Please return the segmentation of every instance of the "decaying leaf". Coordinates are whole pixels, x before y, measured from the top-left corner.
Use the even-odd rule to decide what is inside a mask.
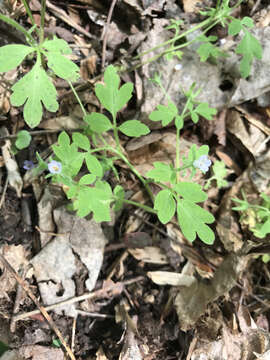
[[[176,273],[165,271],[154,271],[150,272],[147,272],[147,276],[155,283],[159,285],[163,285],[182,286],[190,286],[196,282],[197,281],[195,277],[187,275]]]
[[[17,163],[14,156],[11,152],[11,144],[10,140],[5,140],[4,144],[1,148],[3,157],[8,174],[8,177],[9,185],[16,190],[17,195],[20,199],[23,185],[23,181],[21,177]],[[5,127],[1,127],[0,130],[0,136],[5,136],[10,135]]]
[[[175,299],[175,305],[178,316],[180,328],[184,331],[189,329],[194,325],[201,315],[205,312],[207,304],[214,301],[214,300],[230,291],[245,268],[247,263],[247,257],[233,254],[229,254],[215,272],[213,279],[206,283],[203,281],[198,281],[194,283],[189,287],[185,287],[183,291],[179,291]]]

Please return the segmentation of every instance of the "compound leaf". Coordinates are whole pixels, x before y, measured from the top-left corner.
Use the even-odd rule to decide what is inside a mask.
[[[131,137],[140,137],[140,136],[148,134],[150,131],[148,127],[144,124],[137,120],[130,120],[126,121],[117,128],[124,134]]]
[[[177,208],[178,221],[182,232],[185,237],[190,241],[194,241],[196,237],[196,233],[203,242],[207,244],[213,244],[215,237],[213,232],[210,227],[206,225],[215,221],[214,216],[193,202],[189,200],[184,199],[178,201]]]
[[[106,68],[104,75],[104,84],[96,84],[95,91],[96,95],[103,106],[115,117],[117,112],[125,105],[132,95],[131,95],[133,88],[133,84],[129,83],[123,85],[119,91],[120,78],[115,67],[111,65]]]
[[[37,62],[29,73],[27,74],[14,85],[13,84],[12,89],[13,93],[10,98],[12,105],[17,106],[22,106],[25,102],[24,109],[24,118],[27,124],[32,128],[36,126],[40,123],[42,116],[42,103],[48,111],[56,112],[58,108],[57,97],[57,92],[53,84],[43,68],[41,66],[39,62]]]
[[[162,224],[165,224],[169,222],[174,215],[176,210],[176,204],[173,195],[171,191],[167,189],[160,191],[155,198],[154,205],[154,209],[157,210],[157,215]]]
[[[24,59],[27,55],[35,51],[35,49],[31,47],[24,45],[16,44],[12,44],[10,45],[6,45],[2,47],[0,47],[0,72],[5,72],[13,69],[19,65]]]

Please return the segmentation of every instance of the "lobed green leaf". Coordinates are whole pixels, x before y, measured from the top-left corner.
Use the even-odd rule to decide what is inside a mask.
[[[129,83],[125,84],[118,90],[120,82],[120,79],[116,69],[112,64],[106,68],[104,75],[104,84],[96,84],[95,91],[96,95],[101,103],[104,107],[106,109],[111,113],[114,118],[120,109],[121,110],[124,105],[128,102],[132,95],[133,88],[133,84]]]
[[[14,85],[13,84],[12,89],[13,93],[10,98],[12,105],[16,106],[20,106],[24,104],[24,111],[23,111],[25,122],[32,128],[36,126],[40,123],[42,116],[42,103],[48,111],[55,112],[58,110],[57,96],[57,92],[54,86],[45,71],[38,62],[37,62],[29,73],[27,74]]]
[[[149,119],[153,121],[162,121],[162,125],[165,126],[167,126],[174,118],[178,113],[177,107],[176,107],[174,103],[170,102],[169,102],[167,106],[159,104],[158,106],[157,104],[157,110],[155,110],[149,115]]]
[[[195,240],[197,234],[202,241],[207,244],[213,244],[215,237],[213,232],[210,227],[206,225],[215,221],[214,216],[193,202],[189,200],[184,199],[178,201],[177,207],[177,211],[178,221],[182,232],[185,237],[191,242]]]

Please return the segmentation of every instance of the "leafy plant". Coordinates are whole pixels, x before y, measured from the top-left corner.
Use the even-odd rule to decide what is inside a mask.
[[[73,206],[79,216],[83,217],[92,213],[95,221],[110,221],[111,210],[119,211],[125,203],[134,205],[156,215],[163,224],[168,223],[176,214],[181,230],[189,241],[193,241],[197,236],[206,243],[212,244],[214,240],[214,234],[208,225],[214,221],[214,216],[197,204],[206,200],[207,194],[203,191],[201,186],[190,181],[180,181],[180,175],[189,170],[191,180],[197,171],[206,172],[211,164],[208,155],[209,148],[205,145],[200,147],[192,146],[187,157],[180,158],[180,153],[176,151],[176,165],[159,162],[155,162],[153,170],[148,172],[145,179],[129,161],[121,149],[119,138],[119,132],[127,136],[136,137],[149,133],[149,127],[137,120],[128,120],[119,125],[117,121],[117,114],[132,97],[133,84],[129,83],[120,86],[120,79],[115,66],[109,65],[104,74],[104,84],[98,83],[95,88],[96,95],[104,109],[110,113],[111,117],[94,112],[85,115],[84,119],[86,126],[83,134],[76,132],[72,134],[72,139],[65,131],[58,136],[58,143],[52,146],[55,156],[46,167],[50,173],[47,177],[52,177],[54,181],[65,184],[68,188],[67,197],[73,200]],[[150,115],[151,121],[162,121],[165,125],[171,122],[176,126],[177,138],[177,149],[179,148],[180,134],[185,118],[191,117],[196,123],[200,115],[210,120],[217,110],[209,108],[208,104],[196,101],[197,92],[194,86],[186,93],[187,101],[183,111],[179,114],[176,106],[170,101],[165,105],[160,105]],[[119,185],[112,189],[111,184],[103,179],[105,172],[109,169],[115,170],[113,164],[116,159],[121,159],[140,180],[146,189],[153,204],[153,207],[127,200],[123,187]],[[111,146],[106,140],[104,134],[108,131],[113,131],[116,147]],[[159,186],[160,190],[155,197],[152,192],[149,184],[153,181]],[[84,162],[89,172],[76,180]],[[162,83],[156,76],[156,83]]]
[[[253,58],[262,59],[262,48],[260,42],[248,30],[254,27],[253,21],[250,17],[245,17],[241,20],[234,18],[231,14],[244,0],[239,0],[234,6],[230,7],[230,0],[217,0],[215,8],[210,8],[200,13],[206,17],[205,20],[185,31],[180,31],[183,21],[172,19],[170,25],[164,30],[174,30],[174,36],[170,39],[148,50],[141,53],[134,58],[137,59],[162,48],[165,48],[145,63],[148,63],[156,60],[163,55],[167,60],[171,60],[175,55],[180,61],[183,53],[181,49],[195,43],[199,44],[196,51],[200,57],[200,61],[204,62],[210,58],[214,59],[226,56],[228,55],[222,51],[215,44],[218,38],[212,35],[208,36],[207,33],[214,27],[219,24],[228,28],[228,34],[235,36],[243,32],[244,34],[236,49],[236,53],[242,55],[240,66],[241,77],[246,78],[250,73]],[[192,40],[186,40],[189,35]],[[198,35],[193,35],[198,33]]]
[[[228,183],[225,179],[225,178],[227,175],[227,171],[225,165],[223,161],[215,161],[215,162],[212,168],[213,172],[213,174],[207,181],[204,187],[204,189],[208,189],[213,181],[216,181],[217,186],[219,189],[228,185]]]
[[[28,32],[19,24],[14,20],[9,18],[0,13],[0,20],[1,20],[13,26],[18,30],[24,33],[28,45],[15,44],[7,45],[0,47],[0,72],[6,72],[13,69],[21,64],[26,57],[30,55],[35,59],[34,67],[16,83],[10,88],[13,92],[10,98],[11,104],[15,106],[20,106],[24,105],[23,113],[25,122],[32,128],[38,126],[41,120],[43,111],[43,106],[47,111],[56,112],[59,106],[57,100],[57,92],[52,80],[45,70],[45,63],[55,75],[70,82],[79,78],[79,67],[65,56],[72,53],[66,41],[55,36],[51,39],[43,39],[43,27],[39,30],[35,24]],[[39,41],[37,41],[32,34],[33,31],[39,35]],[[45,2],[43,1],[44,5],[42,14],[44,15]],[[25,1],[24,2],[26,9],[29,9]]]
[[[253,232],[255,236],[259,238],[263,238],[270,233],[270,197],[264,193],[261,193],[260,196],[262,200],[261,204],[253,204],[249,203],[243,191],[242,194],[243,200],[236,198],[232,200],[238,204],[238,206],[231,208],[234,210],[244,212],[240,219],[240,221],[247,215],[253,219],[248,221],[249,226],[251,231]]]

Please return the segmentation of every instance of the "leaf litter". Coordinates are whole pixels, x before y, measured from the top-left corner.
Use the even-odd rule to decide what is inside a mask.
[[[176,69],[177,61],[166,63],[161,59],[143,67],[135,74],[142,81],[136,82],[138,94],[143,93],[141,107],[123,110],[123,119],[128,111],[140,112],[139,118],[144,121],[157,104],[164,104],[164,96],[149,80],[157,70],[163,75],[164,86],[180,109],[183,105],[179,84],[186,90],[196,80],[197,86],[202,88],[200,101],[210,101],[211,106],[221,109],[225,106],[232,108],[225,116],[224,126],[213,128],[208,134],[208,141],[215,144],[214,137],[219,137],[219,147],[213,146],[212,161],[225,153],[232,176],[223,192],[209,199],[206,206],[216,209],[219,244],[212,248],[203,247],[195,242],[187,251],[186,239],[167,225],[164,234],[153,218],[136,217],[135,212],[130,209],[117,217],[115,224],[105,226],[106,239],[102,233],[100,227],[87,220],[78,219],[59,206],[59,198],[44,185],[44,179],[35,179],[36,210],[39,220],[32,216],[33,223],[38,224],[41,249],[31,255],[34,271],[30,281],[37,285],[44,304],[52,304],[71,297],[93,290],[108,273],[118,254],[113,251],[104,252],[106,242],[122,243],[120,227],[125,228],[128,218],[133,218],[133,231],[144,231],[152,236],[153,247],[146,246],[129,250],[130,256],[123,257],[119,265],[122,271],[115,271],[113,279],[121,282],[128,276],[143,275],[146,281],[129,286],[125,294],[130,304],[121,326],[106,319],[103,323],[89,317],[77,316],[75,305],[58,308],[56,316],[63,316],[63,312],[77,319],[76,340],[76,352],[78,357],[87,355],[94,359],[141,359],[179,359],[187,356],[191,359],[229,359],[236,360],[253,358],[266,359],[269,353],[268,330],[248,324],[244,330],[240,309],[243,298],[247,309],[251,307],[249,322],[259,321],[258,312],[267,313],[269,308],[251,296],[265,292],[257,273],[261,272],[264,283],[269,284],[268,266],[253,258],[263,245],[253,238],[244,219],[240,219],[232,210],[232,197],[239,197],[243,187],[249,199],[256,200],[256,194],[269,188],[269,162],[267,112],[269,117],[269,103],[270,80],[267,70],[269,66],[269,27],[253,30],[263,45],[263,62],[256,62],[248,79],[239,79],[235,65],[237,61],[235,56],[223,59],[217,66],[209,63],[201,63],[193,54],[192,49],[188,49],[184,56],[181,69]],[[107,45],[107,62],[115,59],[121,46],[128,41],[143,50],[168,39],[168,33],[162,30],[169,20],[155,17],[167,11],[168,17],[175,8],[181,16],[189,16],[198,10],[189,2],[184,2],[185,13],[172,1],[163,0],[156,3],[125,1],[116,5]],[[174,160],[174,134],[166,129],[131,142],[123,142],[129,157],[144,174],[150,170],[154,161]],[[77,15],[84,11],[83,7],[69,19],[66,12],[48,2],[48,16],[52,19],[56,16],[65,22],[71,43],[76,41],[68,26],[89,38],[100,39],[106,23],[108,8],[94,1],[88,15],[93,29],[83,30],[82,25],[84,20]],[[76,128],[78,118],[69,118],[75,106],[71,99],[69,104],[61,105],[59,116],[43,121],[44,128],[66,129],[66,119],[70,120],[69,128]],[[105,299],[103,304],[96,302],[83,302],[84,310],[89,316],[96,311],[101,313],[105,310],[114,315],[113,302],[119,302],[118,296]],[[34,345],[23,350],[23,357],[37,359],[56,357],[56,349],[46,346]],[[202,143],[201,124],[186,128],[182,142],[183,149],[191,143]],[[123,180],[130,184],[132,197],[139,193],[139,186],[120,163]],[[90,111],[99,111],[96,100],[85,94]],[[28,182],[24,182],[24,188],[16,181],[15,189],[18,194],[29,192]],[[247,121],[255,114],[260,114],[256,119],[264,126],[264,130]],[[138,316],[137,323],[138,335],[126,319]],[[127,15],[127,23],[132,36],[121,26],[123,13]],[[102,57],[101,50],[94,41],[96,64]],[[8,252],[16,254],[12,244],[4,244]],[[233,106],[247,102],[243,112]],[[225,46],[236,47],[237,43],[226,40]],[[89,340],[98,331],[103,334],[96,340]],[[197,342],[193,348],[191,338],[192,331]],[[96,19],[105,14],[105,22],[101,23]],[[252,299],[256,301],[257,311],[252,310]],[[10,293],[10,289],[1,289],[1,295]],[[6,305],[1,302],[1,309],[8,313]],[[173,262],[172,257],[173,250],[178,261]],[[238,287],[246,281],[250,287]],[[9,161],[4,157],[4,165],[8,168]],[[88,55],[81,50],[81,60]],[[105,335],[105,329],[110,329],[109,338]],[[164,285],[171,285],[170,293]],[[64,98],[66,90],[59,91]],[[25,303],[20,310],[27,311]],[[166,241],[168,256],[164,251]],[[199,182],[204,185],[205,177]],[[94,76],[91,70],[87,76]],[[60,359],[64,353],[59,350]],[[152,280],[147,281],[147,274]]]

